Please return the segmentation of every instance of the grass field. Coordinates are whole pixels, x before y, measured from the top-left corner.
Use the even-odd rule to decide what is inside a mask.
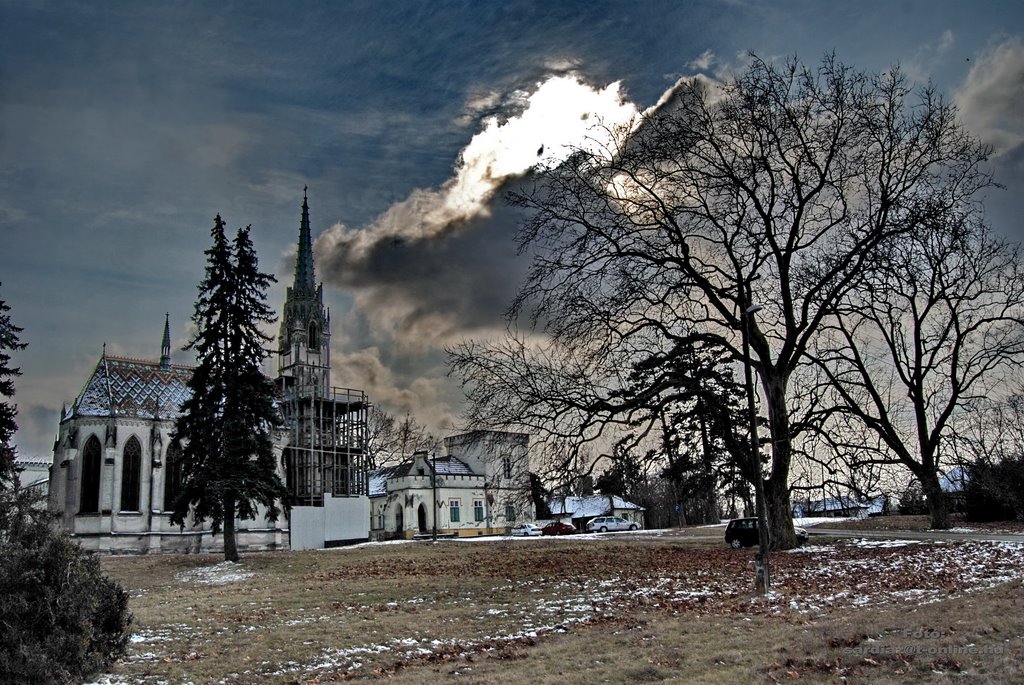
[[[97,683],[125,683],[323,683],[365,678],[411,683],[445,680],[469,683],[623,683],[660,681],[706,683],[810,682],[815,683],[1024,682],[1024,545],[1001,543],[906,543],[822,540],[797,552],[773,555],[773,595],[764,599],[751,596],[753,551],[729,551],[717,535],[695,541],[652,536],[513,540],[369,545],[331,551],[253,554],[234,566],[205,555],[105,558],[103,567],[129,589],[135,620],[130,654]]]
[[[851,530],[880,531],[925,531],[931,528],[930,518],[925,515],[891,515],[858,519],[839,519],[832,521],[827,520],[817,524],[822,527]],[[976,522],[966,521],[962,514],[955,514],[951,517],[955,530],[969,530],[981,532],[1004,533],[1024,533],[1024,523],[1018,521]]]

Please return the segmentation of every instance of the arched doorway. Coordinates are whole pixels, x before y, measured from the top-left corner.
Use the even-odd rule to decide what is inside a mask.
[[[421,503],[418,509],[418,525],[420,533],[427,533],[427,521],[425,505]]]
[[[396,508],[396,532],[400,534],[404,533],[403,507],[399,504]]]

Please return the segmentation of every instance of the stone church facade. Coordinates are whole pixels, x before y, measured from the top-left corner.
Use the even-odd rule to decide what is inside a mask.
[[[55,445],[48,495],[49,508],[58,514],[60,524],[85,548],[104,553],[213,552],[223,550],[223,538],[212,533],[211,523],[171,525],[171,505],[181,486],[181,466],[171,438],[180,407],[187,397],[192,368],[171,362],[169,320],[165,320],[160,360],[147,361],[102,355],[76,400],[62,411]],[[277,386],[285,426],[276,441],[279,470],[289,489],[294,506],[289,517],[270,524],[263,516],[235,522],[240,551],[293,547],[296,533],[306,547],[357,541],[369,536],[369,504],[362,460],[368,404],[365,392],[330,387],[330,320],[322,299],[322,285],[315,287],[308,200],[304,196],[294,285],[288,289],[281,326]]]

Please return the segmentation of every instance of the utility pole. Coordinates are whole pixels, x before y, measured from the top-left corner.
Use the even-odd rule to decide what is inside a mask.
[[[749,336],[750,338],[749,322],[753,315],[763,307],[750,303],[742,313],[742,322],[745,380],[747,393],[751,440],[750,464],[754,478],[756,512],[758,521],[759,550],[755,562],[755,589],[758,594],[766,595],[770,588],[769,560],[770,540],[767,522],[763,476],[761,470],[760,455],[751,367]]]
[[[432,500],[433,504],[432,515],[432,542],[436,544],[437,540],[437,515],[438,511],[437,492],[436,463],[436,449],[432,451]]]

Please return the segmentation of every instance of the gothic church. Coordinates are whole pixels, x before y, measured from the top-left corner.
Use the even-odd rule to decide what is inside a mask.
[[[211,521],[182,527],[170,524],[171,505],[181,486],[180,462],[170,439],[180,407],[187,396],[192,367],[171,363],[169,320],[165,319],[160,360],[155,362],[115,357],[104,352],[76,400],[61,413],[48,492],[50,509],[58,513],[61,525],[85,548],[104,553],[143,553],[151,551],[214,552],[222,550],[222,537],[212,533]],[[289,489],[292,507],[289,516],[271,524],[262,517],[236,523],[239,550],[322,547],[368,539],[369,505],[363,456],[368,401],[364,392],[330,386],[330,316],[323,304],[323,287],[315,282],[308,200],[304,193],[294,283],[287,291],[279,337],[277,386],[284,424],[275,441],[279,467]]]

